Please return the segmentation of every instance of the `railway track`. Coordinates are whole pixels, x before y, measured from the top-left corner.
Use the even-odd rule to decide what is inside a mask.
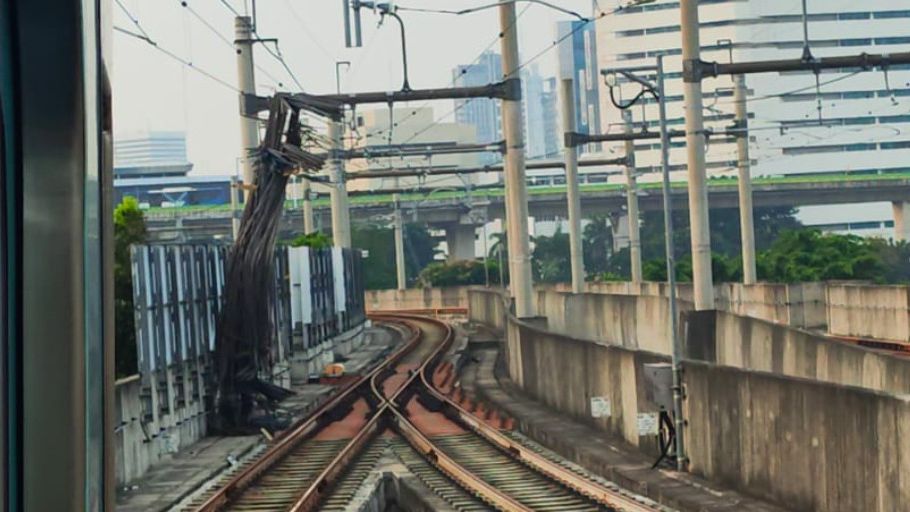
[[[452,510],[561,511],[619,511],[632,512],[666,510],[597,481],[567,467],[499,430],[499,423],[487,415],[476,416],[459,405],[439,385],[450,381],[447,367],[441,363],[454,338],[452,329],[445,321],[409,314],[375,313],[373,319],[405,334],[406,342],[386,360],[336,393],[333,398],[272,443],[256,461],[243,465],[214,488],[191,503],[189,510],[204,512],[220,510],[254,511],[275,510],[345,510],[383,457],[393,457]]]

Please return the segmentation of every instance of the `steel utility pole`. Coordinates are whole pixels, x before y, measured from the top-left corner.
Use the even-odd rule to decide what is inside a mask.
[[[245,106],[245,95],[255,95],[255,84],[253,54],[253,30],[251,17],[238,15],[235,19],[235,47],[237,55],[238,83],[241,114],[240,126],[241,130],[241,156],[243,164],[242,185],[252,185],[254,181],[254,160],[251,156],[259,146],[259,139],[258,124],[255,112],[248,112]],[[249,199],[250,187],[244,187],[244,199]]]
[[[744,75],[735,75],[734,79],[735,85],[734,93],[735,111],[735,122],[734,129],[740,132],[737,136],[739,209],[740,217],[743,270],[743,283],[748,285],[756,283],[757,278],[754,228],[754,217],[752,195],[752,186],[750,164],[747,101],[747,92]]]
[[[677,470],[685,472],[687,464],[684,440],[684,429],[685,425],[682,406],[682,347],[677,324],[677,313],[675,261],[672,202],[669,165],[669,156],[670,140],[667,125],[666,102],[663,63],[663,56],[657,55],[657,87],[659,95],[659,107],[661,143],[662,186],[665,228],[665,245],[668,280],[669,324],[672,350],[674,414]]]
[[[564,146],[567,205],[569,228],[570,258],[572,291],[577,294],[584,292],[585,273],[582,248],[581,231],[581,219],[580,196],[578,178],[578,149],[567,140]],[[572,78],[563,78],[560,82],[560,91],[561,109],[563,130],[568,133],[576,131],[574,96],[574,82]]]
[[[403,290],[407,289],[406,272],[404,250],[404,231],[403,217],[400,205],[400,195],[397,193],[393,195],[394,213],[394,238],[397,286],[398,290]],[[398,178],[394,179],[394,188],[398,189]]]
[[[711,251],[705,150],[706,144],[703,115],[703,101],[701,80],[696,80],[684,73],[684,89],[688,178],[688,187],[695,310],[712,310],[715,306],[711,260]],[[684,69],[698,66],[700,62],[700,49],[698,0],[681,0],[682,61]]]
[[[625,155],[626,163],[624,169],[626,181],[626,192],[630,250],[631,281],[637,284],[643,282],[640,232],[639,208],[637,190],[637,180],[635,172],[634,140],[630,138],[625,141]],[[624,122],[624,133],[631,135],[633,131],[631,110],[623,110],[622,114]]]
[[[345,174],[344,170],[345,162],[340,156],[343,146],[343,119],[329,119],[329,135],[332,145],[333,156],[329,163],[330,167],[331,189],[330,195],[332,223],[333,245],[337,247],[351,248],[349,206],[348,194],[346,189]]]
[[[301,184],[302,204],[304,228],[305,235],[316,231],[315,226],[311,194],[311,185],[309,179],[303,179]]]
[[[520,318],[532,317],[536,315],[532,294],[533,290],[528,232],[528,220],[527,187],[525,175],[525,157],[524,136],[522,130],[522,110],[520,96],[517,100],[513,97],[502,100],[503,130],[506,142],[505,163],[505,179],[510,265],[511,293],[515,303],[515,313]],[[499,6],[501,33],[502,66],[505,81],[520,80],[517,28],[517,21],[514,2],[501,2]]]

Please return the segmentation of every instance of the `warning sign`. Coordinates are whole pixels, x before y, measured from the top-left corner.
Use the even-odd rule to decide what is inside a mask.
[[[591,409],[591,414],[593,418],[603,418],[611,416],[611,403],[609,399],[605,397],[591,397],[590,401]]]
[[[639,436],[657,435],[659,426],[659,417],[658,413],[639,413],[637,416],[637,423]]]

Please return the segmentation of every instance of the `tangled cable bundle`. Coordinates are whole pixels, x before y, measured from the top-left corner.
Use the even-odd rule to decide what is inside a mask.
[[[273,303],[275,245],[284,205],[286,188],[290,175],[299,170],[309,172],[321,168],[325,162],[325,156],[305,150],[301,144],[314,145],[318,137],[312,129],[300,125],[298,112],[279,99],[273,97],[265,139],[255,155],[255,186],[246,202],[238,235],[228,257],[223,294],[223,303],[218,324],[215,360],[217,367],[217,429],[223,432],[235,432],[247,430],[258,399],[275,400],[287,395],[288,391],[262,380],[259,375],[271,372],[272,319]],[[287,132],[282,132],[288,117]]]

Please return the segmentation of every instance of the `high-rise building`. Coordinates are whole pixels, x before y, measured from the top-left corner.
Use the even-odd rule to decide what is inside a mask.
[[[483,98],[455,100],[455,119],[458,124],[474,126],[478,143],[489,143],[502,140],[502,129],[501,108],[499,100]],[[458,86],[479,86],[502,81],[502,62],[500,54],[489,51],[483,53],[475,63],[467,65],[459,65],[453,71],[453,82]],[[484,154],[481,158],[482,163],[486,164],[500,160],[500,156],[495,154]]]
[[[187,161],[185,132],[157,131],[151,131],[144,133],[115,138],[113,146],[114,156],[114,173],[116,178],[146,177],[185,176],[192,168],[192,164]]]
[[[575,102],[576,132],[590,134],[600,133],[601,119],[599,89],[599,79],[595,25],[582,21],[566,21],[557,23],[555,40],[560,41],[559,51],[560,77],[573,77],[575,92]],[[597,151],[599,145],[587,145],[580,148],[580,152]]]
[[[823,70],[819,76],[820,88],[816,91],[816,75],[810,71],[755,74],[746,76],[753,175],[798,174],[830,175],[905,172],[910,169],[910,65],[893,65],[884,73],[880,70],[858,72],[854,69]],[[801,3],[760,0],[700,0],[702,60],[724,62],[733,59],[738,62],[802,57],[803,41]],[[679,129],[684,123],[679,1],[659,0],[650,4],[628,7],[596,24],[599,69],[653,65],[658,54],[665,55],[666,95],[670,128]],[[906,3],[889,0],[809,2],[808,27],[811,51],[815,57],[910,51],[910,11]],[[706,128],[725,130],[733,121],[733,82],[729,76],[703,81]],[[737,156],[734,137],[711,136],[707,153],[707,176],[735,174]],[[850,223],[874,210],[881,221],[892,218],[891,204],[803,208],[807,223],[812,209],[823,208],[829,223]],[[654,141],[636,142],[636,160],[641,172],[657,171],[660,159],[659,144]],[[673,141],[669,161],[676,179],[684,179],[686,152],[683,140]],[[644,108],[634,107],[635,121],[656,129],[658,116],[656,102],[647,97]],[[605,101],[601,118],[604,129],[622,121],[618,110]],[[631,83],[621,89],[627,100],[641,88]],[[622,152],[621,144],[610,144],[609,148]]]
[[[553,125],[548,126],[547,121],[553,122],[552,116],[548,116],[555,107],[555,98],[549,90],[545,90],[546,82],[539,74],[537,66],[532,66],[531,69],[525,69],[521,71],[522,85],[522,97],[526,158],[531,159],[537,159],[549,156],[547,152],[548,148],[547,139],[552,136],[555,129]]]

